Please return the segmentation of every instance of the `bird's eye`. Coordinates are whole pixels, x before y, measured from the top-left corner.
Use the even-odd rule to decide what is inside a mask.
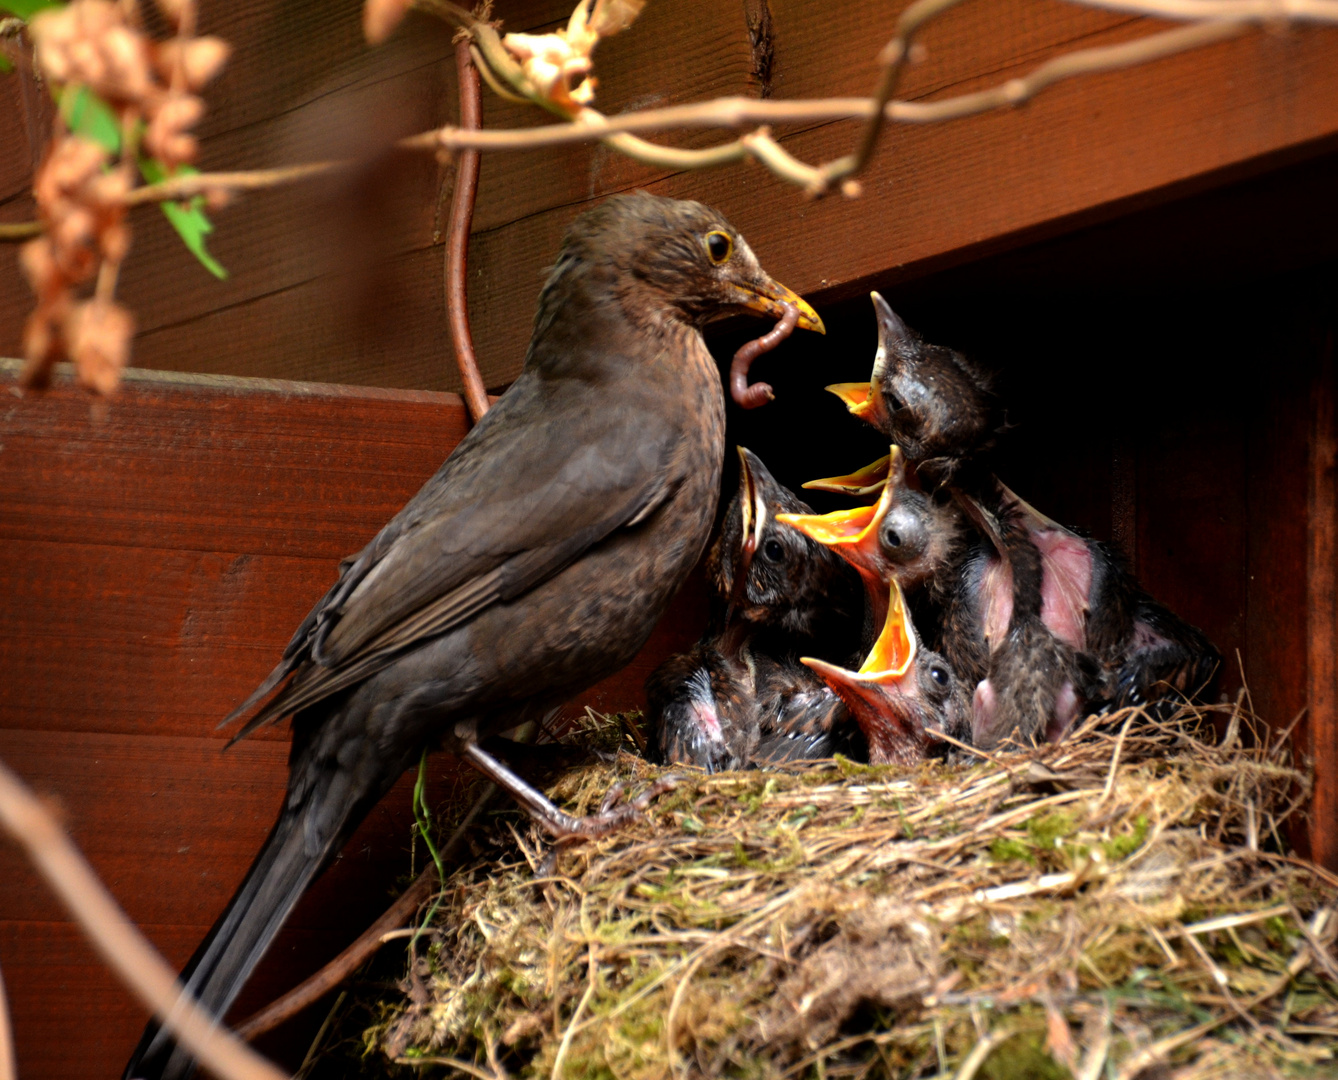
[[[714,265],[721,265],[729,259],[732,253],[733,245],[731,237],[723,231],[715,230],[706,234],[704,239],[708,256]]]
[[[771,562],[780,562],[784,554],[784,549],[780,541],[774,538],[769,538],[763,546],[763,554],[766,559]]]
[[[941,686],[947,686],[950,678],[949,674],[945,668],[936,664],[930,667],[930,675],[934,682]]]
[[[883,539],[886,546],[890,548],[897,548],[901,546],[901,537],[895,530],[890,530],[884,534]]]

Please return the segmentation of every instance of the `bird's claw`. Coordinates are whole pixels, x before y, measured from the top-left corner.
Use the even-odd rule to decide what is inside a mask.
[[[648,785],[635,799],[620,805],[626,789],[622,781],[615,782],[605,795],[598,813],[577,818],[554,808],[555,814],[544,818],[540,821],[559,843],[581,839],[595,839],[606,835],[642,816],[656,798],[677,786],[681,778],[671,772]]]

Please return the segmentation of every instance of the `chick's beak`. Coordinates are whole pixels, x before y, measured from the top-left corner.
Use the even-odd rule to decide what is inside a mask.
[[[862,418],[866,417],[872,410],[872,387],[870,382],[852,382],[827,385],[825,389],[839,397],[852,415]]]
[[[802,488],[858,496],[869,495],[881,491],[887,484],[889,469],[890,456],[885,456],[876,461],[849,474],[810,481],[803,484]]]
[[[790,525],[822,544],[831,548],[858,569],[883,579],[887,568],[879,540],[879,527],[890,510],[897,493],[895,482],[882,484],[882,492],[877,504],[821,515],[777,514],[776,520]],[[880,464],[896,468],[899,449],[894,446],[892,456],[867,468],[872,471]]]
[[[788,287],[766,277],[762,282],[734,282],[739,297],[738,302],[744,308],[779,319],[784,316],[784,304],[793,305],[799,313],[796,325],[801,328],[825,334],[825,324],[809,303]]]
[[[918,651],[918,639],[908,611],[904,595],[898,583],[894,579],[891,583],[888,611],[882,631],[860,669],[860,675],[879,682],[900,681],[911,669]]]

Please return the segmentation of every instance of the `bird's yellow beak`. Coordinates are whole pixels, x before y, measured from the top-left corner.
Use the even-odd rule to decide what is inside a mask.
[[[756,285],[740,283],[734,283],[741,296],[740,305],[750,310],[779,319],[784,315],[783,303],[792,305],[800,312],[796,325],[801,328],[825,334],[825,325],[811,305],[791,289],[767,277],[765,282]]]
[[[802,488],[858,496],[869,495],[881,491],[888,481],[890,454],[850,474],[808,481],[803,484]]]
[[[851,414],[863,418],[872,410],[872,386],[870,382],[853,382],[827,385],[825,389],[839,397],[847,407]]]
[[[883,576],[880,566],[882,559],[878,531],[896,496],[905,470],[900,447],[892,445],[888,456],[851,476],[857,478],[862,473],[881,472],[883,480],[869,490],[882,489],[879,500],[872,505],[820,515],[778,514],[776,520],[792,526],[818,542],[829,547],[858,568]],[[826,483],[821,480],[805,487]],[[833,478],[840,481],[851,478]]]
[[[899,679],[909,671],[918,650],[918,643],[902,591],[895,579],[891,582],[888,614],[882,631],[859,671],[860,675],[879,681]]]

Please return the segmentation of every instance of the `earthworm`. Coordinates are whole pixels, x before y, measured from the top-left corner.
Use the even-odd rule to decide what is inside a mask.
[[[742,408],[753,409],[761,406],[774,399],[773,388],[766,382],[757,382],[750,385],[747,380],[750,366],[761,355],[774,349],[791,334],[796,325],[799,314],[797,307],[786,302],[783,316],[773,329],[740,347],[736,352],[730,368],[730,386],[732,399]]]

